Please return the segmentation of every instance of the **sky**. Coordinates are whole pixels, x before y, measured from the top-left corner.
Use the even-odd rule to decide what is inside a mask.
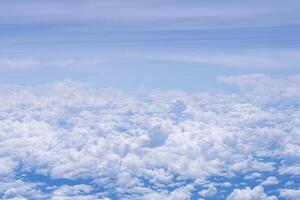
[[[0,0],[0,199],[19,200],[99,200],[135,199],[140,200],[296,200],[300,199],[300,13],[300,2],[296,0],[171,0],[18,0]]]
[[[16,0],[2,0],[0,10],[0,82],[6,84],[16,84],[32,85],[46,83],[56,80],[70,79],[79,81],[92,82],[102,87],[113,87],[125,90],[133,90],[141,86],[153,88],[180,89],[191,91],[208,90],[220,87],[215,81],[217,76],[251,73],[264,73],[276,77],[286,77],[299,72],[300,51],[299,35],[300,3],[296,0],[291,0],[217,1],[196,0],[178,1],[160,0],[146,1],[142,0],[116,1],[89,0],[85,1],[28,0],[24,1]]]

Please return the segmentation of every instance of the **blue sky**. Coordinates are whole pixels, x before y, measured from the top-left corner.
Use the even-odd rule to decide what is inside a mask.
[[[118,0],[0,0],[0,199],[103,200],[127,199],[148,200],[211,200],[215,199],[238,200],[300,200],[300,0],[290,0]]]
[[[132,90],[142,85],[147,87],[181,89],[195,91],[219,87],[215,81],[217,76],[251,73],[263,73],[278,77],[282,77],[298,73],[300,60],[299,41],[300,25],[299,2],[291,0],[286,1],[280,0],[275,2],[270,0],[258,1],[171,1],[165,0],[143,1],[132,0],[128,1],[54,1],[39,1],[29,0],[25,1],[5,0],[1,2],[0,14],[0,57],[1,83],[36,84],[67,79],[82,81],[93,82],[102,87],[113,87]]]

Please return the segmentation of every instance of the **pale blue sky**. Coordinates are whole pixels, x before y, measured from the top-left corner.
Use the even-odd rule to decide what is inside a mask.
[[[239,1],[173,1],[165,0],[143,1],[138,0],[122,1],[71,1],[3,0],[0,7],[0,83],[19,84],[35,84],[46,83],[56,80],[70,79],[95,83],[102,87],[114,87],[122,89],[134,89],[142,85],[147,87],[192,90],[214,89],[219,87],[215,81],[216,76],[255,73],[263,73],[277,77],[285,76],[299,73],[300,53],[300,2],[295,0],[281,0],[273,1],[269,0]]]

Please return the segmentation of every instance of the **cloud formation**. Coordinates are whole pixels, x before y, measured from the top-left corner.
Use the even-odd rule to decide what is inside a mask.
[[[74,56],[66,57],[57,59],[49,58],[8,57],[0,57],[0,71],[6,72],[9,71],[13,72],[24,71],[32,69],[45,69],[45,68],[57,70],[67,69],[70,70],[76,70],[80,69],[86,71],[104,71],[115,70],[120,68],[119,62],[121,61],[131,63],[138,61],[155,62],[164,62],[168,63],[171,62],[191,64],[196,64],[203,68],[203,67],[210,66],[214,68],[225,69],[232,68],[230,69],[270,70],[275,69],[279,70],[288,69],[297,69],[300,62],[300,50],[271,50],[269,51],[257,51],[222,53],[218,53],[214,52],[208,53],[201,52],[197,53],[191,52],[175,52],[167,53],[158,51],[154,52],[147,51],[142,53],[134,52],[125,52],[105,53],[101,52],[101,56],[94,56],[74,58]]]
[[[253,69],[297,69],[300,62],[300,53],[297,49],[291,50],[273,50],[269,49],[268,51],[263,51],[259,50],[253,51],[245,51],[220,53],[210,53],[202,52],[194,53],[196,52],[171,53],[161,52],[157,53],[153,52],[144,53],[143,55],[137,55],[134,57],[141,58],[146,58],[154,60],[169,61],[179,62],[194,63],[205,65],[210,65],[221,68]]]
[[[0,194],[4,199],[23,198],[48,199],[188,199],[201,197],[219,199],[275,199],[279,197],[291,198],[297,194],[294,189],[300,186],[296,181],[287,185],[286,180],[296,180],[299,175],[300,142],[300,97],[299,76],[290,77],[285,79],[274,79],[261,74],[225,77],[219,79],[224,82],[234,84],[241,88],[238,92],[229,94],[219,93],[189,93],[173,90],[149,90],[141,89],[133,93],[126,93],[111,89],[99,89],[89,85],[68,80],[44,85],[30,87],[1,85],[0,90]],[[274,185],[277,189],[269,189],[266,184],[259,185],[263,180]]]
[[[266,180],[261,183],[261,185],[274,185],[278,184],[278,181],[276,177],[272,176],[273,177],[268,177]]]
[[[277,197],[273,196],[267,196],[264,192],[264,188],[260,186],[258,186],[252,189],[248,187],[247,187],[244,189],[236,189],[225,199],[228,200],[277,200]]]

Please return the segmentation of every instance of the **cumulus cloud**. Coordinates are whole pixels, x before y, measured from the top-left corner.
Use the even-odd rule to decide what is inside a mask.
[[[225,199],[228,200],[277,200],[277,197],[273,196],[267,196],[264,192],[264,188],[260,186],[256,186],[256,187],[252,189],[248,187],[247,187],[244,189],[236,189]]]
[[[280,197],[282,197],[288,200],[295,200],[300,199],[300,190],[298,189],[299,190],[295,189],[284,189],[280,191]]]
[[[98,195],[92,194],[90,194],[92,190],[92,187],[88,185],[86,185],[80,184],[82,185],[68,186],[69,185],[62,186],[55,190],[52,195],[51,198],[51,199],[56,200],[80,200],[84,199],[85,200],[89,200],[100,199]]]
[[[243,178],[248,179],[256,179],[261,177],[261,174],[256,172],[253,173],[249,175],[247,175]]]
[[[8,198],[59,199],[103,199],[107,198],[118,199],[188,199],[201,196],[206,197],[223,195],[225,188],[229,195],[226,199],[276,199],[276,196],[268,196],[261,185],[254,188],[236,189],[237,185],[232,179],[239,177],[246,182],[253,179],[263,177],[265,173],[274,173],[265,182],[284,182],[277,174],[297,175],[297,170],[289,170],[299,166],[299,146],[300,136],[299,132],[300,122],[299,99],[300,95],[297,76],[284,79],[275,79],[262,75],[249,75],[238,77],[229,77],[222,79],[240,86],[241,90],[236,93],[226,94],[188,93],[181,91],[141,90],[131,94],[112,89],[101,89],[69,80],[38,86],[0,86],[0,184],[0,194]],[[282,190],[280,196],[288,196],[288,190]],[[276,84],[273,88],[265,83]]]
[[[217,188],[212,185],[211,184],[208,188],[199,192],[200,196],[207,197],[211,197],[217,194]]]
[[[278,181],[276,177],[272,176],[273,177],[268,177],[266,180],[261,183],[261,185],[265,186],[266,185],[274,185],[278,184]]]

